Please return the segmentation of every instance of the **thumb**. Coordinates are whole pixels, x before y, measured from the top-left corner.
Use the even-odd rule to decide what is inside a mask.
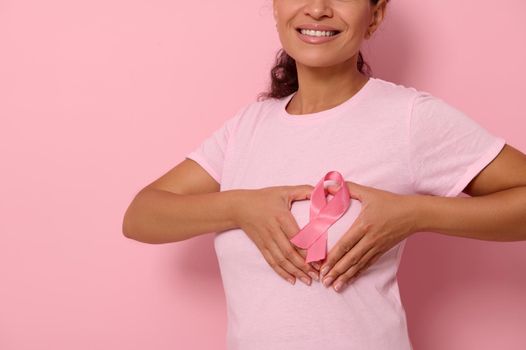
[[[292,190],[289,194],[290,201],[291,200],[299,200],[310,199],[311,194],[314,188],[314,186],[307,184],[305,185],[301,185],[293,186]]]
[[[351,198],[361,200],[362,196],[362,186],[356,183],[349,181],[345,181],[344,183],[347,187],[349,191],[350,195]],[[340,189],[340,185],[331,185],[327,187],[328,192],[332,195],[336,194]]]

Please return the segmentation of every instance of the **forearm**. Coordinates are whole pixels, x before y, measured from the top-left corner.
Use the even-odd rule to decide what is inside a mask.
[[[472,197],[445,197],[422,195],[414,196],[417,215],[417,225],[418,231],[426,231],[442,233],[448,235],[492,241],[513,241],[526,240],[526,187],[518,187],[482,196]]]
[[[156,189],[148,189],[138,193],[135,197],[125,213],[123,223],[123,234],[127,237],[142,242],[156,244],[174,242],[188,239],[198,235],[213,232],[218,232],[237,227],[232,214],[236,199],[242,190],[233,190],[201,194],[183,195]]]

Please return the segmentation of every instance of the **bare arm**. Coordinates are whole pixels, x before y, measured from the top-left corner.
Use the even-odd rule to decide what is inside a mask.
[[[122,227],[123,234],[127,237],[141,242],[154,244],[174,242],[184,240],[202,234],[234,228],[235,224],[232,217],[233,200],[241,190],[224,191],[220,192],[220,185],[201,166],[191,159],[185,159],[171,170],[141,190],[135,197],[125,212]]]
[[[240,190],[194,194],[179,194],[155,188],[146,188],[138,193],[126,211],[123,222],[123,232],[126,237],[142,242],[155,244],[175,242],[188,239],[198,235],[213,232],[217,232],[237,227],[233,219],[233,201]]]
[[[420,211],[419,222],[419,231],[431,231],[453,236],[492,241],[519,241],[526,240],[526,186],[503,190],[490,194],[475,197],[455,198],[432,196],[414,196],[417,203],[415,207]]]
[[[464,192],[473,197],[461,198],[455,198],[428,196],[415,196],[417,202],[416,207],[421,213],[418,225],[420,230],[437,232],[449,235],[492,241],[513,241],[526,240],[526,155],[509,145],[505,145],[499,155],[470,182]]]
[[[305,263],[304,252],[297,251],[292,245],[288,238],[296,234],[300,229],[290,211],[292,201],[308,199],[313,187],[309,184],[293,186],[276,186],[260,189],[239,189],[220,191],[220,184],[192,159],[185,159],[164,175],[140,191],[132,201],[125,213],[122,228],[123,234],[127,237],[141,242],[154,244],[174,242],[188,239],[198,235],[210,232],[218,232],[237,227],[241,228],[256,245],[272,268],[285,279],[294,284],[296,276],[307,284],[311,283],[310,277],[317,278],[317,271],[309,264]]]

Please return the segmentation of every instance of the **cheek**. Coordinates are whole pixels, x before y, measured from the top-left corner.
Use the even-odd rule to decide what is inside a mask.
[[[347,232],[358,216],[361,210],[361,202],[352,198],[350,205],[346,212],[334,223],[329,228],[327,231],[327,247],[329,251],[343,235]],[[292,203],[291,209],[291,213],[301,230],[309,221],[309,216],[311,200],[305,200],[303,201],[297,201]]]
[[[293,23],[297,21],[302,12],[300,2],[296,1],[278,1],[278,5],[274,6],[273,15],[276,22],[277,22],[281,29],[286,29],[288,25],[291,29]]]
[[[368,7],[362,6],[351,6],[349,3],[348,6],[342,7],[340,10],[336,9],[335,14],[344,21],[347,28],[349,32],[353,33],[353,37],[364,33],[368,26],[371,19],[370,15],[370,11]]]

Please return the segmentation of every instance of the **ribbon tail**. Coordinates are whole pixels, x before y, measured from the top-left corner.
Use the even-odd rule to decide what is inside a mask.
[[[302,229],[294,236],[290,239],[290,243],[291,242],[298,247],[303,249],[307,249],[313,245],[319,238],[321,234],[320,235],[320,230],[316,230],[316,221],[311,221]]]
[[[327,232],[326,232],[320,236],[310,247],[307,252],[306,261],[304,262],[309,263],[313,261],[318,261],[324,259],[325,259],[326,255],[327,247]]]
[[[328,228],[342,216],[348,210],[350,203],[350,194],[344,180],[342,175],[336,171],[330,171],[318,182],[311,194],[310,218],[310,222],[294,236],[289,241],[300,248],[307,249],[306,263],[325,259],[327,252],[327,242]],[[335,194],[331,201],[327,202],[325,190],[325,180],[334,180],[341,185],[339,190]]]

